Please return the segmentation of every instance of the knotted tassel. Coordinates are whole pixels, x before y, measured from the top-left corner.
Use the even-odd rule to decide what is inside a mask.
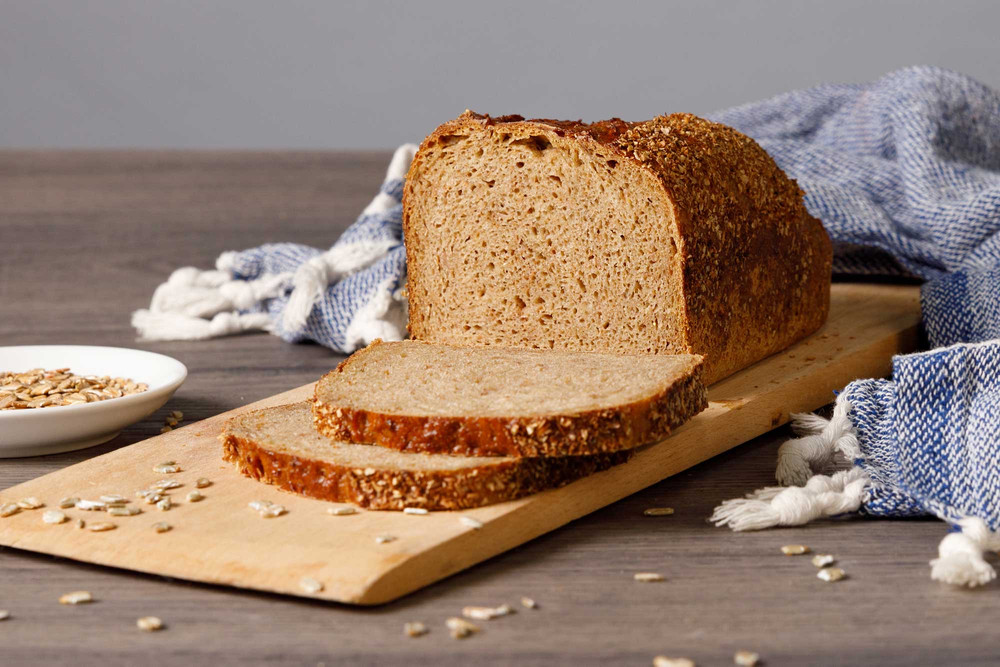
[[[832,417],[828,420],[810,413],[797,413],[792,415],[792,427],[801,437],[786,441],[778,450],[778,461],[775,475],[778,483],[785,486],[805,484],[812,474],[821,470],[833,460],[834,454],[839,451],[853,461],[859,451],[859,444],[851,422],[848,416],[851,408],[850,404],[845,398],[837,398]]]
[[[995,569],[983,559],[984,550],[1000,550],[1000,535],[991,531],[983,520],[977,517],[967,517],[956,522],[961,531],[949,533],[940,543],[938,550],[939,554],[938,558],[930,561],[932,579],[952,585],[974,587],[986,584],[996,577]]]

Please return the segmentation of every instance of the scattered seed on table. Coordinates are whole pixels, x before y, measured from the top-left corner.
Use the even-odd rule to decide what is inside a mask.
[[[163,479],[153,484],[152,488],[162,491],[178,488],[184,485],[180,482],[175,480],[167,479]]]
[[[147,504],[155,505],[163,500],[166,497],[158,493],[152,493],[144,497],[144,499]]]
[[[656,656],[653,660],[653,667],[696,667],[695,662],[687,658],[677,657]]]
[[[357,510],[353,507],[345,507],[331,508],[327,509],[327,513],[331,515],[338,516],[343,516],[356,514]]]
[[[460,516],[459,521],[464,525],[473,529],[477,530],[482,528],[483,526],[482,522],[472,517],[468,516]]]
[[[260,516],[264,518],[275,518],[281,516],[288,511],[281,505],[272,504],[260,512]]]
[[[497,607],[467,606],[462,609],[462,616],[476,620],[490,620],[515,613],[515,611],[509,604],[504,604]]]
[[[137,618],[136,624],[139,629],[148,632],[160,631],[164,626],[163,622],[158,617],[152,616]]]
[[[127,499],[120,495],[113,494],[109,495],[102,495],[99,499],[103,502],[109,505],[119,504],[123,504],[127,502]]]
[[[6,518],[14,515],[20,512],[21,508],[16,504],[10,503],[8,504],[0,505],[0,518]]]
[[[427,634],[429,631],[427,627],[421,622],[409,622],[404,624],[404,633],[410,637],[418,637]]]
[[[181,468],[175,464],[162,463],[153,467],[153,471],[159,474],[172,474],[181,472]]]
[[[117,528],[116,524],[109,522],[98,522],[90,525],[89,530],[93,532],[103,532],[113,530]]]
[[[59,503],[59,507],[62,509],[67,509],[74,508],[80,499],[76,497],[68,497],[62,499]]]
[[[670,507],[655,507],[653,508],[648,508],[643,511],[643,515],[651,517],[668,516],[674,514],[674,509]]]
[[[164,533],[169,531],[173,528],[169,523],[165,522],[158,522],[153,525],[155,532],[160,533]]]
[[[0,621],[2,621],[7,620],[10,616],[9,612],[6,610],[0,610]]]
[[[534,599],[527,597],[521,597],[521,603],[523,607],[530,609],[537,609],[538,605]]]
[[[404,514],[415,515],[428,515],[428,510],[423,508],[411,507],[406,507],[402,510]]]
[[[760,657],[758,653],[744,650],[735,652],[733,659],[735,664],[741,667],[756,667],[760,662]]]
[[[383,544],[391,542],[396,540],[397,538],[396,536],[388,534],[382,534],[375,537],[375,542],[378,544]]]
[[[47,524],[60,524],[68,520],[68,518],[66,514],[58,510],[48,510],[43,513],[42,518],[43,522]]]
[[[171,412],[171,416],[176,419],[179,420],[183,420],[184,416],[184,412],[177,410],[175,410]]]
[[[75,508],[84,511],[104,511],[107,507],[106,503],[100,501],[84,500],[77,501]]]
[[[807,554],[811,552],[811,550],[808,546],[799,544],[793,544],[791,545],[785,545],[781,547],[781,551],[786,555],[790,556]]]
[[[638,582],[660,582],[665,581],[665,577],[662,574],[649,572],[643,572],[634,574],[634,580]]]
[[[177,426],[178,422],[179,421],[175,418],[171,417],[167,417],[165,421],[166,426],[168,426],[172,427]]]
[[[479,627],[462,618],[456,617],[452,617],[447,619],[445,623],[449,630],[452,638],[457,639],[465,638],[479,631]]]
[[[196,482],[196,488],[201,489],[206,488],[212,485],[211,479],[203,478],[199,478]]]
[[[828,567],[820,570],[817,574],[818,578],[827,582],[835,582],[843,579],[847,576],[843,569],[836,567]]]
[[[811,561],[813,565],[819,568],[827,567],[835,562],[835,556],[828,554],[818,554],[813,557]]]
[[[40,508],[44,506],[44,503],[35,497],[30,497],[19,500],[16,505],[22,509],[28,510],[32,510]]]
[[[198,491],[192,491],[187,494],[186,499],[188,502],[193,503],[198,502],[204,499],[206,497]]]
[[[141,509],[137,507],[114,506],[108,508],[107,513],[112,516],[134,516],[143,513]]]
[[[311,577],[302,577],[299,583],[300,588],[304,591],[311,594],[316,594],[323,591],[324,587],[323,583]]]
[[[75,523],[77,528],[80,529],[84,529],[86,525],[85,521],[82,519],[77,519]]]
[[[91,593],[87,591],[77,591],[65,594],[59,598],[59,603],[66,605],[75,605],[93,602],[93,597]]]
[[[172,500],[168,497],[163,497],[156,502],[156,507],[161,511],[166,511],[170,510],[172,506]]]

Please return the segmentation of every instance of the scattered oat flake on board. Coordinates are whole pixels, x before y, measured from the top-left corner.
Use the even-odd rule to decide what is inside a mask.
[[[273,504],[260,512],[260,516],[264,518],[273,518],[278,517],[286,513],[287,511],[284,507],[280,505]]]
[[[479,627],[462,618],[456,617],[452,617],[447,619],[445,623],[449,630],[452,638],[459,639],[465,638],[479,631]]]
[[[781,547],[781,552],[789,556],[809,554],[811,550],[809,546],[798,544],[792,544],[790,545],[785,545]]]
[[[428,515],[428,510],[423,508],[411,507],[406,507],[402,510],[404,514],[415,515]]]
[[[137,618],[136,624],[139,629],[148,632],[158,631],[164,628],[164,624],[158,617],[152,616]]]
[[[173,528],[169,523],[165,522],[158,522],[153,525],[155,532],[160,533],[164,533],[169,531]]]
[[[835,561],[835,556],[828,554],[816,554],[812,559],[812,564],[817,567],[820,568],[826,567],[833,564]]]
[[[186,495],[186,500],[191,503],[198,502],[204,499],[206,497],[198,491],[192,491]]]
[[[428,628],[421,622],[409,622],[404,624],[404,633],[410,637],[417,637],[425,635],[429,632]]]
[[[467,606],[462,609],[462,616],[476,620],[488,620],[512,614],[517,611],[508,604],[504,604],[497,607]]]
[[[466,516],[462,516],[458,518],[462,524],[466,526],[477,530],[483,527],[482,522],[472,517]]]
[[[172,474],[181,472],[181,468],[177,465],[172,463],[162,463],[153,467],[153,472],[160,474]]]
[[[530,609],[537,609],[538,605],[534,599],[527,597],[521,597],[521,603],[523,607]]]
[[[60,524],[68,520],[68,518],[66,514],[58,510],[49,510],[43,513],[42,518],[43,522],[47,524]]]
[[[396,536],[388,534],[382,534],[375,537],[375,542],[378,544],[383,544],[391,542],[396,540],[397,538]]]
[[[182,483],[178,481],[169,479],[162,479],[153,484],[152,487],[161,491],[173,489],[181,487]]]
[[[203,478],[198,478],[195,485],[197,489],[201,489],[206,488],[212,485],[211,479]]]
[[[89,530],[93,532],[103,532],[113,530],[117,528],[116,524],[109,522],[98,522],[90,525]]]
[[[108,508],[107,513],[112,516],[134,516],[143,512],[139,507],[132,507],[116,506]]]
[[[839,581],[845,578],[846,574],[843,569],[836,567],[828,567],[822,569],[817,573],[817,577],[822,580],[828,582],[834,582]]]
[[[59,506],[62,509],[67,509],[74,508],[80,499],[76,497],[68,497],[61,500],[60,499]]]
[[[735,652],[733,660],[735,664],[741,667],[754,667],[760,664],[760,657],[758,653],[744,650]]]
[[[644,516],[654,517],[674,515],[674,509],[670,507],[654,507],[652,508],[648,508],[643,511]]]
[[[106,503],[99,501],[84,500],[79,501],[75,504],[75,508],[84,511],[104,511],[107,507]]]
[[[86,525],[85,521],[82,519],[77,519],[75,523],[78,529],[84,529]]]
[[[28,497],[18,501],[17,504],[21,509],[32,510],[40,508],[44,506],[44,503],[35,497]]]
[[[356,514],[357,510],[353,507],[339,507],[335,508],[331,508],[327,509],[327,513],[331,515],[338,516],[344,516]]]
[[[108,495],[102,495],[99,499],[103,502],[109,504],[126,503],[127,499],[123,496],[115,494],[110,494]]]
[[[16,504],[10,503],[8,504],[0,505],[0,518],[6,518],[14,515],[20,512],[21,508]]]
[[[634,580],[638,582],[660,582],[665,581],[665,577],[662,574],[649,572],[643,572],[634,574]]]
[[[171,412],[171,415],[174,419],[181,420],[185,417],[183,412],[178,410],[175,410]]]
[[[0,621],[2,621],[7,620],[10,616],[9,612],[6,610],[0,610]]]
[[[323,591],[324,587],[323,583],[311,577],[302,577],[299,583],[299,587],[304,591],[311,594],[316,594]]]
[[[653,667],[696,667],[695,662],[687,658],[679,657],[656,656],[653,660]]]
[[[93,602],[93,597],[91,593],[87,591],[77,591],[65,594],[59,598],[59,603],[66,605],[75,605]]]
[[[161,511],[169,511],[172,507],[172,500],[168,497],[163,497],[156,502],[156,507]]]

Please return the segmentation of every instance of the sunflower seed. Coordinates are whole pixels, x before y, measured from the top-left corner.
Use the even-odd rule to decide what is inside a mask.
[[[786,555],[792,556],[793,555],[802,555],[810,553],[811,550],[808,546],[799,544],[794,544],[790,545],[785,545],[781,547],[781,551]]]
[[[396,536],[388,534],[382,534],[375,537],[375,542],[378,544],[383,544],[391,542],[396,540],[397,538]]]
[[[93,602],[93,597],[91,593],[87,591],[78,591],[65,594],[59,598],[60,604],[69,605],[75,605]]]
[[[172,502],[170,497],[162,497],[156,502],[156,506],[158,510],[163,511],[169,511],[172,507]]]
[[[660,582],[665,581],[665,577],[662,574],[649,572],[643,572],[634,574],[634,580],[638,582]]]
[[[644,516],[654,517],[673,515],[674,513],[674,509],[670,507],[656,507],[652,508],[648,508],[643,511]]]
[[[483,523],[473,517],[467,516],[460,516],[459,519],[460,523],[461,523],[467,527],[478,530],[483,527]]]
[[[427,634],[429,631],[423,623],[419,622],[409,622],[404,624],[404,633],[410,637],[418,637]]]
[[[134,516],[139,514],[143,511],[137,507],[131,507],[115,506],[109,508],[107,511],[108,514],[114,516]]]
[[[129,501],[124,497],[119,495],[112,494],[110,495],[101,495],[99,500],[109,505],[125,504]]]
[[[428,515],[428,510],[423,508],[411,507],[406,507],[402,510],[404,514],[415,515]]]
[[[153,493],[145,497],[145,503],[152,505],[156,505],[167,497],[157,493]]]
[[[663,656],[656,656],[653,660],[653,667],[696,667],[695,662],[687,658],[680,657],[674,658]]]
[[[84,511],[104,511],[107,507],[106,503],[99,501],[81,500],[76,503],[75,508]]]
[[[150,616],[138,618],[136,624],[139,629],[148,632],[160,631],[165,626],[158,617]]]
[[[475,620],[490,620],[499,617],[509,615],[516,612],[509,604],[504,604],[496,608],[477,606],[468,606],[463,608],[462,615]]]
[[[758,653],[744,650],[735,652],[733,659],[735,664],[741,667],[756,667],[760,662],[760,657]]]
[[[302,577],[299,583],[300,588],[304,591],[310,594],[316,594],[323,591],[324,587],[323,583],[311,577]]]
[[[843,569],[836,567],[828,567],[820,570],[817,574],[818,578],[827,582],[835,582],[843,579],[847,576]]]
[[[148,385],[124,378],[81,376],[69,373],[69,369],[49,370],[38,368],[22,373],[0,372],[0,410],[5,409],[43,408],[84,403],[129,395],[148,390]]]
[[[21,508],[16,504],[12,503],[7,503],[9,504],[0,505],[0,518],[6,518],[14,515],[20,512]]]
[[[90,525],[89,530],[93,532],[103,532],[113,530],[117,528],[116,524],[109,522],[98,522]]]
[[[59,503],[59,507],[62,509],[67,509],[74,508],[81,499],[74,497],[68,497],[62,499]]]
[[[280,505],[273,504],[260,512],[260,516],[264,518],[273,518],[278,517],[282,515],[287,511],[284,507]]]
[[[198,491],[190,491],[186,496],[186,500],[191,503],[199,502],[206,497]]]
[[[835,562],[835,557],[829,554],[816,554],[811,560],[812,564],[818,568],[822,568],[831,565]]]
[[[530,609],[537,609],[538,605],[534,599],[527,597],[521,597],[521,603],[523,607]]]
[[[67,514],[57,510],[48,510],[43,513],[42,518],[43,522],[47,524],[60,524],[68,520]]]
[[[184,485],[180,482],[175,480],[167,479],[156,481],[151,488],[163,491],[178,488]]]
[[[28,497],[18,501],[17,504],[21,509],[32,510],[40,508],[44,506],[44,503],[35,497]]]
[[[479,627],[462,618],[456,617],[451,617],[446,620],[446,626],[450,631],[451,637],[455,639],[460,639],[465,638],[479,631]]]
[[[213,484],[209,479],[205,478],[199,478],[196,482],[195,486],[199,489],[207,488]]]
[[[153,467],[153,472],[160,474],[172,474],[181,472],[181,468],[177,465],[172,463],[162,463]]]
[[[356,514],[357,512],[356,508],[348,506],[345,507],[329,508],[326,513],[336,516],[343,516]]]
[[[160,533],[164,533],[169,531],[173,528],[169,523],[165,522],[158,522],[153,525],[155,532]]]

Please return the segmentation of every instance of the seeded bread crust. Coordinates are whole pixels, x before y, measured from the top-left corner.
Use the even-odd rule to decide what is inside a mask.
[[[323,385],[347,370],[352,362],[361,359],[362,350],[346,360],[317,383],[312,405],[315,429],[332,440],[359,443],[369,443],[401,451],[472,456],[548,457],[582,456],[633,449],[644,444],[664,439],[676,428],[707,407],[707,392],[702,381],[701,360],[693,361],[690,373],[648,398],[610,408],[564,414],[524,417],[446,417],[390,414],[329,404],[321,398]]]
[[[425,272],[441,258],[434,247],[425,247],[411,222],[415,206],[413,188],[435,146],[453,135],[495,129],[518,136],[552,135],[577,141],[583,150],[599,149],[651,172],[664,187],[678,231],[685,327],[682,340],[671,341],[670,351],[705,355],[705,382],[711,384],[798,341],[818,329],[828,316],[833,246],[821,223],[806,212],[802,191],[755,141],[731,128],[688,114],[673,114],[642,122],[627,122],[617,118],[590,124],[546,119],[527,120],[515,115],[492,118],[469,111],[439,127],[423,142],[414,159],[404,187],[403,222],[409,271],[410,335],[416,339],[455,343],[466,333],[439,329],[427,319],[441,293],[423,289]],[[485,331],[475,344],[520,345]],[[536,347],[552,346],[549,341],[538,339]]]
[[[234,433],[236,417],[227,424],[220,438],[223,445],[223,459],[233,463],[246,476],[293,493],[326,501],[350,503],[373,510],[401,510],[406,507],[417,507],[432,510],[453,510],[473,508],[513,500],[551,488],[555,488],[627,461],[633,452],[623,451],[592,456],[507,459],[488,465],[471,466],[454,470],[415,470],[348,466],[329,461],[299,456],[262,446],[251,437]]]

